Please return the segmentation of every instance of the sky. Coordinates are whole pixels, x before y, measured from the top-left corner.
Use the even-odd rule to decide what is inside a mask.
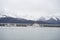
[[[0,0],[0,15],[5,15],[19,18],[24,18],[33,20],[37,20],[38,19],[42,16],[46,17],[47,16],[60,16],[60,0]]]

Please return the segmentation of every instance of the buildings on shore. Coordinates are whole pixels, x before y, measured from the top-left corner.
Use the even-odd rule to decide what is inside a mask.
[[[21,23],[0,23],[0,27],[26,27],[30,26],[35,27],[60,27],[60,24],[36,24],[38,23],[31,24],[27,24],[23,23],[25,24]]]
[[[13,27],[11,26],[18,27],[23,26],[21,27],[31,26],[33,24],[29,24],[17,23],[0,23],[0,26],[9,27]]]

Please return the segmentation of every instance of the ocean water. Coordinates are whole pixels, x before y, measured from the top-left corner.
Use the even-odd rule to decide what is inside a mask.
[[[0,40],[60,40],[60,28],[52,27],[0,27]]]

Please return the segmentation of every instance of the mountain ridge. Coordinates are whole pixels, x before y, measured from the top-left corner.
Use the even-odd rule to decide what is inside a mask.
[[[0,23],[25,23],[29,24],[27,23],[34,24],[32,23],[44,24],[60,24],[60,18],[54,17],[49,17],[51,18],[47,17],[47,20],[45,17],[41,17],[39,20],[35,21],[22,18],[16,18],[8,16],[3,16],[5,17],[0,17]],[[48,18],[49,18],[49,19],[48,20]]]
[[[45,24],[60,24],[60,19],[56,17],[50,17],[50,18],[48,17],[48,18],[45,18],[45,17],[41,17],[38,21],[40,23],[42,22],[43,23],[44,22]],[[49,19],[48,19],[49,18]]]
[[[21,18],[17,18],[9,17],[1,17],[0,19],[0,23],[21,23],[25,24],[23,23],[29,24],[33,24],[34,22],[34,21]]]

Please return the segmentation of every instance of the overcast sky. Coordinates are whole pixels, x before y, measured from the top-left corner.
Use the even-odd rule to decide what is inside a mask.
[[[60,16],[60,0],[0,0],[0,15],[7,15],[17,17],[22,17],[23,18],[35,20],[41,17],[42,16]]]

